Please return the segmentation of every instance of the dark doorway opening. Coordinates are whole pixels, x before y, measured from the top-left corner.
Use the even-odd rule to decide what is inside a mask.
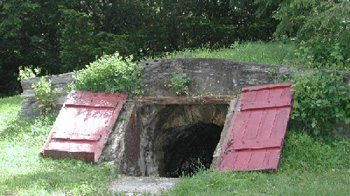
[[[182,175],[193,175],[197,171],[201,169],[209,169],[213,158],[213,154],[220,139],[220,135],[223,127],[212,124],[207,124],[199,122],[199,123],[190,126],[176,127],[165,131],[164,143],[163,148],[164,155],[163,164],[164,173],[165,177],[178,177]]]
[[[130,123],[130,129],[129,134],[133,133],[134,137],[128,137],[130,142],[128,143],[130,152],[127,156],[129,161],[125,167],[128,174],[147,176],[174,177],[178,177],[182,175],[190,175],[201,169],[206,169],[213,166],[213,160],[217,157],[215,153],[219,144],[223,127],[225,123],[228,110],[228,105],[224,103],[216,104],[208,104],[200,102],[202,104],[141,104],[135,108],[134,122]],[[139,137],[139,141],[135,140]]]

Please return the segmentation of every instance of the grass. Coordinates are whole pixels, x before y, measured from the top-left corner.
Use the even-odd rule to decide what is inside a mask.
[[[34,119],[22,120],[19,117],[20,104],[21,98],[17,96],[5,98],[0,99],[0,120],[1,118],[0,141],[0,195],[106,195],[110,194],[107,186],[116,175],[111,172],[113,168],[110,165],[104,164],[98,166],[80,161],[74,160],[60,160],[44,159],[38,156],[44,141],[55,119],[56,114],[52,114]]]
[[[183,177],[181,182],[177,184],[173,189],[162,195],[245,195],[347,195],[350,190],[350,141],[346,140],[338,141],[330,144],[326,144],[318,141],[305,134],[297,133],[293,131],[289,131],[286,139],[279,170],[273,173],[259,172],[231,172],[221,173],[209,170],[201,171],[192,177]]]
[[[270,42],[266,43],[262,42],[249,42],[240,44],[236,43],[230,47],[216,50],[212,50],[205,48],[196,49],[179,51],[168,54],[162,58],[181,58],[179,57],[188,58],[212,58],[231,59],[243,62],[263,63],[275,65],[303,66],[299,59],[295,54],[295,45],[291,42],[286,43],[280,42]]]
[[[0,98],[0,134],[6,127],[6,126],[11,124],[16,118],[21,107],[21,105],[19,104],[21,100],[21,98],[18,94],[17,96],[5,98]]]

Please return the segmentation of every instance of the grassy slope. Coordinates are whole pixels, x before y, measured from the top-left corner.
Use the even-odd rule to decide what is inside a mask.
[[[300,62],[295,54],[295,48],[292,43],[272,42],[267,43],[255,42],[250,42],[239,45],[237,44],[230,47],[217,50],[202,49],[188,50],[181,51],[168,54],[163,58],[170,58],[183,57],[187,58],[191,57],[202,58],[213,58],[232,59],[243,62],[266,63],[266,64],[279,65],[301,66]]]
[[[108,194],[107,185],[115,176],[111,174],[111,166],[103,165],[98,166],[74,160],[58,160],[44,159],[38,156],[43,143],[54,121],[56,115],[54,114],[32,120],[20,121],[16,121],[20,107],[20,96],[0,99],[0,167],[0,195],[104,195]]]

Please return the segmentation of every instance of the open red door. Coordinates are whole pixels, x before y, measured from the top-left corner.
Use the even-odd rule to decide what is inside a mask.
[[[217,165],[217,169],[221,171],[238,171],[261,170],[277,170],[283,143],[291,110],[293,93],[291,91],[291,83],[282,83],[280,84],[243,88],[242,93],[236,107],[236,109],[226,136]]]
[[[81,159],[90,162],[97,163],[99,158],[120,112],[128,96],[127,94],[114,94],[99,92],[95,93],[87,91],[72,91],[63,106],[55,122],[47,140],[43,147],[42,153],[44,157],[59,158],[68,158]]]

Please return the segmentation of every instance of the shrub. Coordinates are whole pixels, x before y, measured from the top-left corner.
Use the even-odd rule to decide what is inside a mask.
[[[56,90],[52,90],[51,86],[51,82],[50,80],[48,81],[43,77],[41,77],[39,82],[36,84],[32,84],[32,88],[34,89],[35,93],[35,99],[36,99],[38,103],[37,108],[40,112],[40,114],[48,113],[53,110],[56,106],[56,102],[58,98],[58,93]]]
[[[33,78],[37,76],[41,73],[41,68],[39,67],[33,68],[32,66],[28,67],[24,67],[20,66],[19,69],[19,77],[16,79],[20,80],[29,78]]]
[[[183,73],[185,72],[182,70],[178,73],[174,73],[170,79],[170,83],[169,85],[172,90],[174,90],[177,95],[186,94],[188,94],[188,84],[190,80],[190,79],[187,73]]]
[[[300,72],[293,75],[294,84],[292,89],[294,93],[294,100],[292,113],[291,115],[292,123],[300,129],[307,131],[310,134],[316,136],[326,136],[332,133],[332,131],[337,123],[341,123],[350,124],[350,86],[344,84],[343,77],[341,74],[337,73],[311,72]]]
[[[349,18],[350,12],[350,6],[349,2],[342,1],[336,2],[330,1],[326,1],[315,7],[312,11],[310,16],[298,33],[298,39],[303,40],[299,45],[299,50],[304,56],[308,56],[311,61],[316,65],[323,67],[321,68],[344,69],[350,69],[350,30],[349,32],[350,24]]]
[[[131,59],[127,57],[124,61],[119,55],[119,53],[116,53],[112,55],[105,55],[93,62],[84,69],[76,74],[74,78],[76,82],[72,85],[72,89],[97,92],[100,91],[114,93],[118,92],[122,92],[134,94],[138,94],[142,92],[140,89],[142,84],[141,69],[139,65],[131,61]]]

